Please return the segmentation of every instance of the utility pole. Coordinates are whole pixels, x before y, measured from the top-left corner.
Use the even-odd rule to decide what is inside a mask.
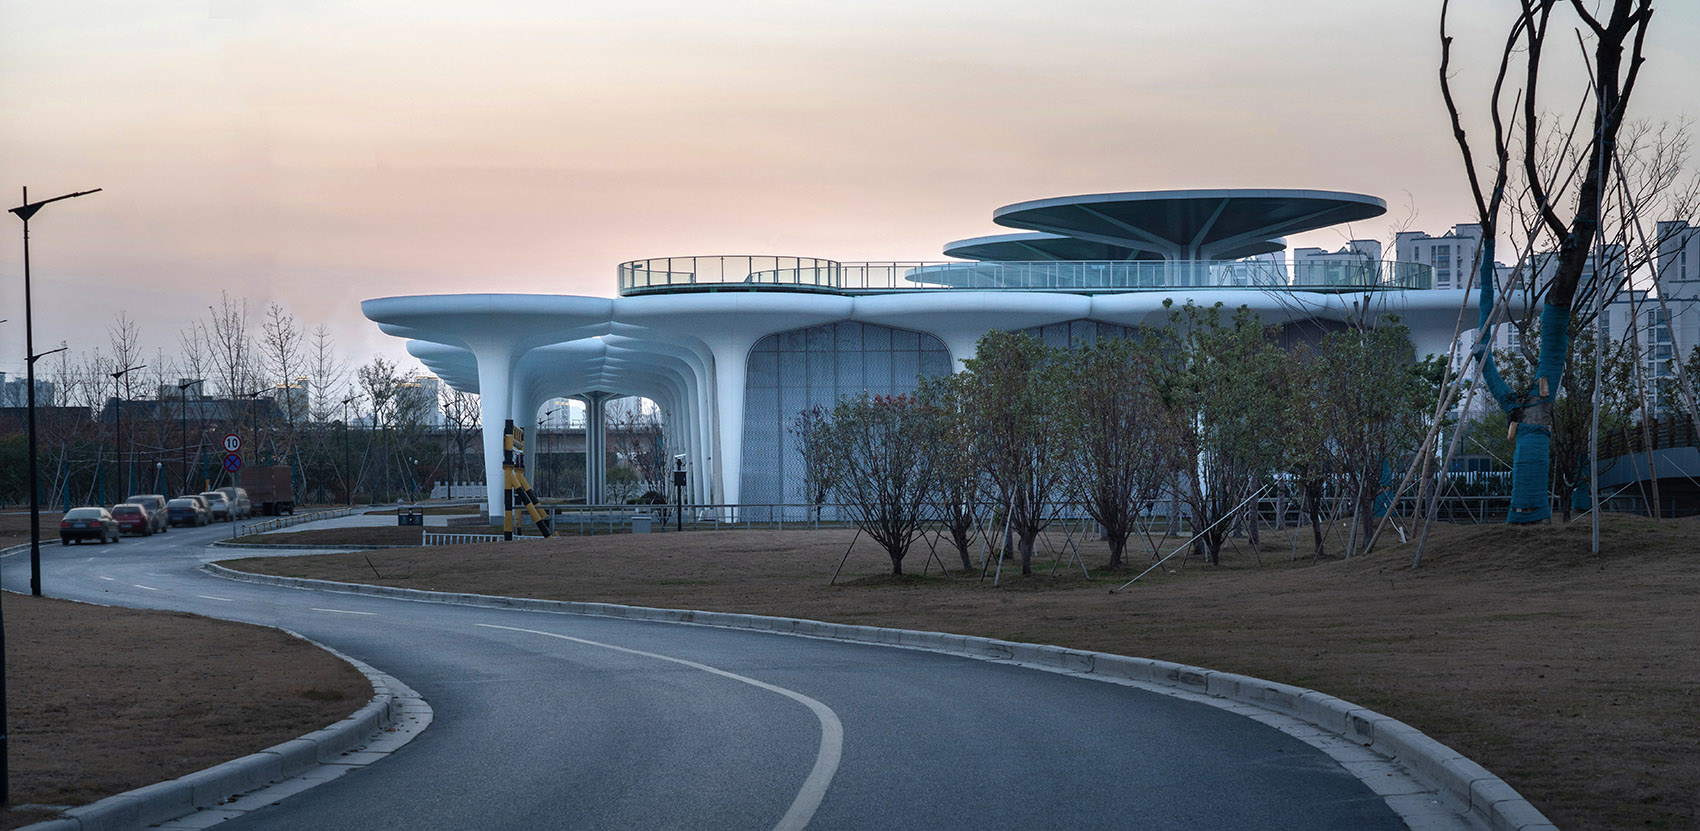
[[[343,427],[344,437],[344,460],[343,479],[345,490],[345,497],[348,506],[352,507],[353,503],[352,496],[352,485],[349,478],[351,471],[349,440],[349,403],[356,399],[354,395],[341,400],[344,411]]]

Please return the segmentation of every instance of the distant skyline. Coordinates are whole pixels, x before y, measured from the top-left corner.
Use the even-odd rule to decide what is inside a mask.
[[[1437,234],[1474,218],[1436,84],[1438,2],[1019,2],[933,3],[629,2],[620,4],[363,0],[269,4],[257,0],[0,2],[0,198],[14,207],[25,184],[36,199],[100,186],[105,192],[44,209],[32,222],[38,351],[66,342],[76,354],[107,345],[106,330],[121,309],[138,321],[146,351],[175,347],[177,333],[227,289],[258,314],[275,299],[307,326],[327,323],[346,357],[404,356],[401,346],[359,315],[360,300],[395,294],[474,292],[612,294],[617,263],[667,255],[782,254],[849,260],[939,260],[944,242],[999,231],[991,210],[1014,201],[1090,192],[1211,187],[1288,187],[1365,192],[1387,200],[1387,217],[1288,239],[1290,246],[1340,247],[1351,236],[1389,241],[1396,223]],[[1700,4],[1665,1],[1657,11],[1631,116],[1656,121],[1700,114]],[[1467,115],[1479,114],[1511,3],[1455,3],[1456,56]],[[1,372],[23,372],[21,223],[8,215],[0,230]],[[1549,86],[1552,107],[1581,88]]]

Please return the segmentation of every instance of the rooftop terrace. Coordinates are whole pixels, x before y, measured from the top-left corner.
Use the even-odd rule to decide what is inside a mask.
[[[821,292],[846,295],[951,290],[1041,291],[1086,294],[1175,290],[1185,288],[1250,288],[1280,291],[1342,292],[1431,289],[1434,271],[1427,264],[1342,258],[1288,262],[1283,259],[1259,258],[1240,260],[1158,260],[947,262],[842,262],[806,257],[760,256],[694,256],[635,260],[618,266],[619,294],[626,296],[660,293],[747,291]]]

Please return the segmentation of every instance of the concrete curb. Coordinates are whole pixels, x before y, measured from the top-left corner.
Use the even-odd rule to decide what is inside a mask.
[[[340,721],[290,741],[179,778],[149,785],[62,812],[61,817],[27,826],[21,831],[138,831],[145,828],[197,829],[247,813],[376,761],[417,736],[432,720],[432,711],[418,694],[396,679],[364,663],[310,639],[301,638],[351,664],[366,676],[375,691],[369,703]]]
[[[256,574],[209,563],[202,567],[215,575],[245,582],[480,607],[564,613],[744,629],[943,652],[1185,691],[1235,702],[1304,722],[1404,765],[1418,781],[1431,788],[1454,809],[1496,831],[1557,831],[1557,827],[1504,781],[1461,754],[1400,721],[1321,692],[1257,678],[1157,660],[970,636],[742,614],[441,592]]]
[[[346,545],[326,544],[277,544],[243,543],[223,541],[215,541],[207,545],[216,548],[266,550],[309,550],[342,551],[374,550],[418,547],[409,545],[362,545],[350,544]]]

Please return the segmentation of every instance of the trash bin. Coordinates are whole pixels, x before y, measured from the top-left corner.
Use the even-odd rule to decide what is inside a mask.
[[[423,526],[424,514],[423,510],[418,508],[400,508],[397,514],[398,526]]]
[[[653,516],[649,514],[637,514],[632,517],[632,533],[637,534],[646,534],[651,533],[652,529]]]

